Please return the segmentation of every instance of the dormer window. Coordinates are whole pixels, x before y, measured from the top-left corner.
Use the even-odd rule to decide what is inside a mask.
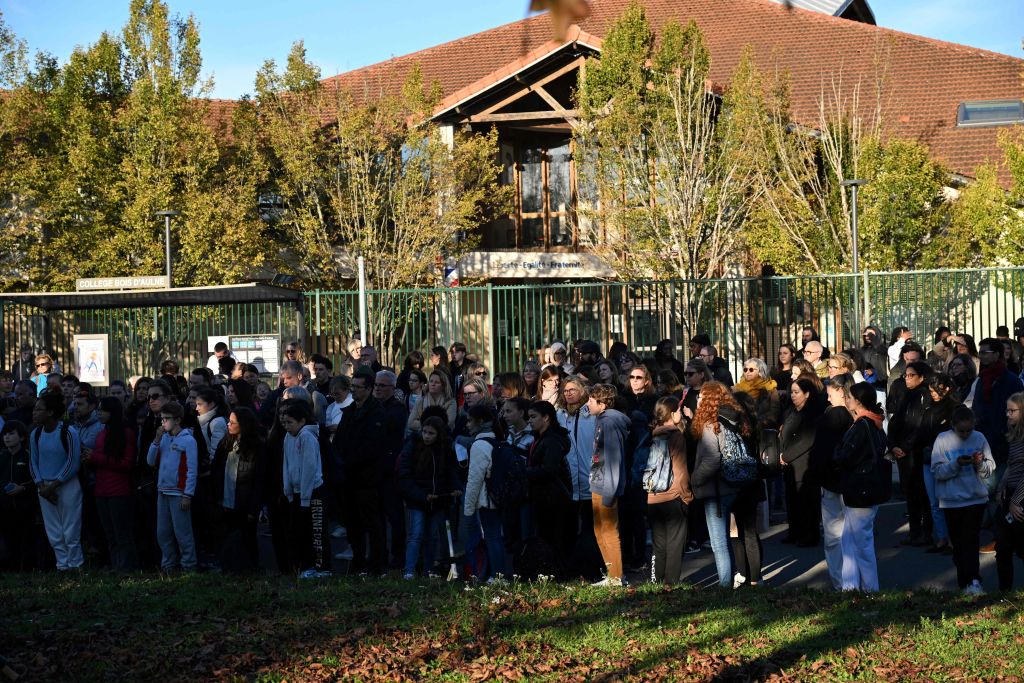
[[[1007,99],[1002,100],[968,101],[960,104],[957,113],[957,127],[991,126],[1024,123],[1024,100]]]

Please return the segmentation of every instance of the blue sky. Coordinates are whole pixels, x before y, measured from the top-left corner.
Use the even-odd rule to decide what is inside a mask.
[[[200,23],[205,73],[215,77],[215,97],[234,98],[251,91],[255,72],[266,58],[283,62],[293,41],[304,39],[310,59],[321,67],[324,77],[523,18],[528,0],[380,0],[371,3],[352,0],[293,0],[289,3],[265,0],[169,0],[173,14],[194,14]],[[1024,36],[1024,0],[868,0],[880,25],[911,33],[970,45],[1024,58],[1021,41]],[[76,46],[93,43],[103,30],[118,32],[127,18],[128,0],[101,0],[92,3],[79,0],[0,0],[5,23],[34,50],[45,50],[64,60]]]

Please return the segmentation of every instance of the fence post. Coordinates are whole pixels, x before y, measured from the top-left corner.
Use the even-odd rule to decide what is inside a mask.
[[[492,283],[488,282],[486,286],[488,307],[487,310],[487,319],[488,323],[486,329],[488,349],[488,369],[490,370],[492,381],[495,374],[495,345],[494,341],[495,333],[495,326],[493,287]]]
[[[870,305],[869,271],[866,268],[863,272],[863,314],[864,326],[871,324]]]
[[[321,305],[320,290],[318,287],[315,291],[315,304],[316,334],[318,338],[322,334],[321,323]]]

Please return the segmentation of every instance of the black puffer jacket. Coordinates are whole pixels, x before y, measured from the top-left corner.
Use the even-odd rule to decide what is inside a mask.
[[[571,479],[567,459],[571,444],[567,430],[554,422],[531,445],[528,451],[527,472],[530,501],[541,505],[554,503],[558,501],[568,501],[571,497]]]
[[[450,446],[446,449],[425,447],[420,437],[414,437],[406,442],[400,457],[398,473],[399,488],[407,506],[414,509],[425,511],[435,511],[445,509],[449,503],[451,492],[461,489],[456,472],[457,468],[454,452]],[[439,496],[433,500],[428,500],[428,495]]]

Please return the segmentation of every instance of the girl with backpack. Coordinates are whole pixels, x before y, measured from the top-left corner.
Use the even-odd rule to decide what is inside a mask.
[[[851,387],[847,405],[854,418],[853,424],[846,432],[834,458],[840,469],[840,492],[842,496],[844,523],[841,539],[843,561],[842,576],[842,589],[877,592],[879,588],[876,555],[874,545],[874,525],[879,505],[891,497],[892,464],[883,457],[886,449],[886,437],[882,429],[883,409],[878,403],[875,388],[867,383],[857,383]]]
[[[492,408],[484,402],[477,402],[468,409],[466,427],[473,439],[470,447],[468,473],[463,509],[468,528],[475,526],[481,529],[488,559],[487,567],[477,567],[476,579],[490,583],[510,575],[506,566],[506,557],[502,532],[502,513],[489,499],[486,482],[491,473],[493,444],[497,440]],[[479,541],[475,534],[467,533],[465,555],[467,559],[474,557]],[[472,381],[467,387],[474,386]]]
[[[400,490],[405,501],[409,517],[406,544],[404,579],[413,579],[416,575],[416,567],[422,550],[424,575],[433,572],[435,552],[444,535],[445,514],[450,502],[461,495],[452,448],[445,420],[435,415],[423,419],[420,431],[408,441],[400,457],[398,477]]]
[[[691,426],[692,435],[698,440],[695,465],[690,477],[690,483],[695,499],[703,501],[720,587],[731,587],[733,583],[731,546],[728,539],[730,514],[738,494],[749,481],[756,478],[756,462],[747,456],[755,468],[746,482],[737,481],[741,477],[726,466],[741,440],[750,436],[749,424],[741,418],[741,408],[724,384],[713,381],[702,385],[700,399]]]
[[[97,436],[94,449],[87,462],[95,469],[95,501],[99,518],[109,545],[109,552],[112,569],[119,572],[135,571],[138,567],[138,559],[134,536],[134,526],[135,488],[133,476],[136,459],[135,433],[123,420],[122,403],[118,398],[105,397],[100,400],[98,419],[105,427]]]
[[[647,514],[652,536],[652,581],[672,585],[680,580],[682,560],[686,545],[688,507],[693,501],[687,468],[685,426],[679,400],[673,397],[662,397],[655,404],[655,417],[651,424],[652,440],[647,467],[644,473],[643,484],[647,494]]]
[[[58,571],[82,568],[84,558],[80,540],[82,519],[82,491],[78,477],[81,459],[80,443],[76,430],[68,428],[61,420],[66,410],[63,396],[60,392],[46,391],[36,402],[33,412],[33,420],[37,426],[30,435],[30,459],[32,475],[37,488],[46,535],[55,554]]]

